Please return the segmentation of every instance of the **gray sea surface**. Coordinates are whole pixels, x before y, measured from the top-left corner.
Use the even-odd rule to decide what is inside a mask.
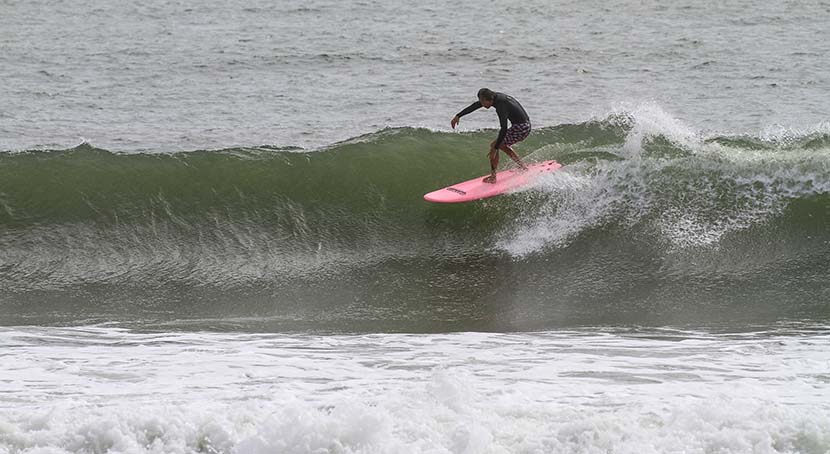
[[[72,147],[83,141],[114,151],[173,151],[264,145],[318,147],[391,126],[417,126],[447,131],[451,116],[476,98],[475,93],[482,85],[514,95],[525,105],[536,127],[578,122],[651,103],[698,129],[757,134],[772,129],[808,130],[829,121],[830,43],[824,36],[830,19],[830,2],[824,1],[526,1],[488,2],[311,0],[302,2],[251,0],[176,2],[153,0],[140,2],[3,0],[0,11],[0,150]],[[497,126],[495,116],[478,113],[462,120],[463,129]]]

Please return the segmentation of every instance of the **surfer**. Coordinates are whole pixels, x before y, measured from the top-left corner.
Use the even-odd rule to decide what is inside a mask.
[[[527,170],[526,166],[515,152],[511,146],[527,138],[531,130],[531,125],[529,117],[519,102],[511,96],[501,93],[492,91],[487,88],[482,88],[477,92],[478,100],[454,116],[451,121],[451,125],[454,130],[461,117],[483,107],[488,109],[494,105],[500,121],[500,130],[497,139],[490,144],[489,158],[491,165],[491,175],[482,180],[486,183],[495,183],[499,159],[498,149],[504,152],[515,161],[522,170]],[[508,129],[508,119],[512,126]]]

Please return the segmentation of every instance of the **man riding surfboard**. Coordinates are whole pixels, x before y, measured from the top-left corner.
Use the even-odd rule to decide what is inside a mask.
[[[527,170],[526,166],[515,152],[511,146],[524,140],[529,135],[531,128],[529,117],[519,102],[511,96],[501,93],[492,91],[487,88],[483,88],[478,91],[478,100],[454,116],[451,121],[451,125],[454,130],[461,117],[483,107],[488,109],[494,106],[498,115],[500,123],[500,130],[497,139],[490,144],[489,158],[491,165],[491,175],[481,180],[486,183],[495,183],[499,159],[498,149],[503,151],[518,164],[522,170]],[[508,129],[508,119],[512,126]]]

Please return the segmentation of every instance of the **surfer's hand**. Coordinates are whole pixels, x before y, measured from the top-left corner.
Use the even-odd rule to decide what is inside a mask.
[[[458,124],[460,119],[459,118],[458,116],[454,116],[451,121],[451,125],[452,129],[455,129],[457,124]]]

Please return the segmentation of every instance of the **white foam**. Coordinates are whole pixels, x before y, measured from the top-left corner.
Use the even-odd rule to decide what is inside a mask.
[[[649,102],[633,106],[626,112],[633,120],[633,126],[628,134],[623,148],[629,158],[635,158],[641,155],[643,143],[651,137],[661,136],[680,146],[691,148],[699,147],[702,141],[700,133],[673,116],[656,103]]]
[[[762,129],[758,136],[763,140],[770,143],[788,145],[809,136],[820,134],[825,135],[830,134],[830,122],[822,122],[810,127],[805,128],[781,125],[780,124],[770,125]]]
[[[0,329],[0,344],[8,347],[0,371],[0,453],[122,452],[127,453],[509,453],[568,452],[591,453],[826,452],[830,447],[830,401],[827,396],[830,337],[826,328],[798,332],[725,335],[659,330],[652,332],[598,332],[582,331],[516,334],[381,335],[343,336],[216,334],[208,333],[144,334],[106,328],[52,329]]]
[[[800,149],[747,150],[706,141],[706,134],[695,130],[654,104],[649,103],[612,113],[610,118],[626,117],[630,122],[630,130],[622,146],[613,150],[601,146],[600,151],[617,153],[623,160],[572,164],[542,180],[530,190],[547,199],[545,204],[531,203],[517,222],[506,227],[497,246],[515,256],[525,256],[552,247],[563,247],[587,230],[607,225],[628,226],[639,225],[645,230],[652,230],[656,241],[665,243],[669,249],[681,248],[717,247],[726,235],[763,224],[781,214],[792,199],[830,193],[830,160],[823,151]],[[668,141],[683,152],[664,155],[646,153],[647,145],[655,136]],[[768,133],[764,140],[782,142],[788,133]],[[821,125],[808,132],[798,131],[799,137],[825,130]]]
[[[538,210],[522,219],[518,229],[512,227],[498,243],[499,247],[509,251],[513,255],[522,256],[530,254],[550,245],[557,246],[564,246],[576,235],[588,228],[595,226],[613,214],[615,205],[619,202],[619,194],[614,192],[604,183],[608,181],[586,172],[578,166],[571,166],[544,176],[534,185],[533,190],[556,196]]]

